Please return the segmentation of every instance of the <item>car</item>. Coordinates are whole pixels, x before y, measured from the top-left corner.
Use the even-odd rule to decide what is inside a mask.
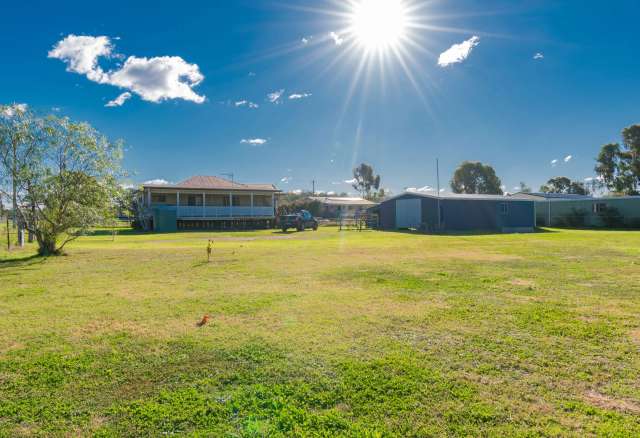
[[[303,231],[306,229],[310,228],[316,231],[318,227],[318,221],[313,217],[309,211],[305,210],[301,210],[301,211],[297,213],[280,216],[280,227],[284,233],[290,228],[294,228],[298,231]]]

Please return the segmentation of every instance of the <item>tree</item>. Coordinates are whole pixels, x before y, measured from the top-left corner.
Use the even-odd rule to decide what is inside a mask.
[[[15,213],[17,209],[18,179],[27,171],[34,151],[32,146],[34,142],[33,135],[38,132],[34,125],[32,116],[25,105],[15,104],[6,106],[0,106],[0,183],[11,188],[8,193],[4,193],[11,203],[13,213],[13,225],[16,226],[18,217]]]
[[[0,165],[5,175],[10,175],[15,187],[16,213],[28,231],[37,239],[39,255],[59,255],[67,243],[86,233],[89,228],[102,224],[115,216],[115,203],[121,189],[117,182],[121,175],[120,166],[122,155],[122,145],[118,142],[111,142],[86,123],[77,123],[65,118],[50,116],[43,119],[25,113],[25,123],[27,134],[22,136],[17,149],[18,153],[13,156],[11,146],[5,141],[0,141]],[[3,125],[3,133],[11,132],[12,127]]]
[[[375,175],[372,166],[365,163],[363,163],[353,170],[354,182],[352,185],[354,189],[361,193],[362,198],[370,199],[372,195],[372,189],[379,190],[381,180],[380,175]]]
[[[611,191],[626,195],[638,195],[640,187],[640,125],[633,125],[622,130],[622,146],[618,143],[610,143],[603,146],[596,160],[597,164],[595,170],[604,186]]]
[[[585,184],[581,182],[572,181],[572,180],[566,177],[555,177],[550,179],[549,179],[545,185],[541,186],[540,191],[544,193],[574,194],[581,195],[588,195],[589,191]]]
[[[456,170],[450,183],[453,193],[478,194],[497,194],[502,195],[503,191],[501,187],[501,180],[497,176],[493,167],[478,162],[464,161]]]
[[[520,182],[519,185],[519,189],[520,193],[531,193],[532,191],[532,189],[524,182]]]

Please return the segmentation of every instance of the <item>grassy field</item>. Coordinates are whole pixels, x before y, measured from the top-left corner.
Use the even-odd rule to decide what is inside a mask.
[[[108,232],[81,239],[69,247],[67,256],[45,259],[32,257],[33,247],[10,253],[0,249],[0,436],[41,435],[94,435],[99,436],[185,434],[212,436],[342,435],[347,436],[639,436],[640,428],[640,232],[550,231],[527,235],[437,236],[374,232],[342,232],[329,227],[315,232],[283,234],[271,231],[232,233],[132,234],[123,229],[114,241]],[[206,241],[215,239],[213,261],[206,263]],[[199,329],[195,324],[205,314],[212,315],[212,322]]]

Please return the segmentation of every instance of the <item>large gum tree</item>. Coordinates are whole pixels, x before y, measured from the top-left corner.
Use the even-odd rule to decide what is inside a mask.
[[[13,198],[18,220],[35,238],[41,255],[56,255],[62,252],[66,244],[87,232],[90,228],[107,223],[115,214],[115,202],[121,191],[118,181],[122,175],[121,169],[122,147],[121,142],[112,142],[88,124],[75,122],[69,119],[53,116],[37,117],[24,108],[0,107],[0,175],[3,179],[0,188],[5,198]]]

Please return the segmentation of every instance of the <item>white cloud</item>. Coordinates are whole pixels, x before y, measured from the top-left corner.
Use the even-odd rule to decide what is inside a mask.
[[[343,183],[349,184],[353,184],[357,183],[357,179],[355,178],[352,179],[343,181],[345,182]]]
[[[336,46],[339,46],[343,44],[344,43],[344,39],[338,34],[337,33],[332,31],[333,32],[330,32],[328,36],[332,39]]]
[[[277,104],[284,93],[285,89],[281,89],[279,90],[278,90],[268,94],[267,97],[268,101],[272,103]]]
[[[432,192],[436,190],[432,187],[428,185],[418,188],[414,187],[407,187],[405,190],[405,191],[410,192],[421,192],[423,193],[428,192]]]
[[[242,139],[241,142],[243,144],[249,144],[253,146],[260,146],[266,144],[268,141],[266,139],[260,138],[254,138],[252,139]]]
[[[295,189],[297,190],[292,190],[290,193],[298,195],[302,194],[304,192],[300,189]]]
[[[438,61],[438,66],[445,67],[465,61],[470,55],[473,49],[479,44],[480,39],[478,36],[474,36],[469,39],[459,44],[454,44],[446,51],[440,54]]]
[[[440,189],[440,193],[442,193],[446,191],[446,189],[442,188]]]
[[[329,196],[335,196],[336,194],[336,192],[334,191],[330,191],[326,192],[326,195]]]
[[[149,185],[167,185],[171,184],[166,180],[164,179],[154,179],[146,181],[142,184]]]
[[[203,103],[206,98],[194,92],[193,88],[201,83],[204,79],[197,64],[190,64],[178,56],[167,56],[147,58],[143,57],[129,56],[124,63],[115,70],[105,71],[98,65],[98,59],[102,57],[110,58],[122,56],[113,54],[113,47],[108,37],[104,36],[99,37],[70,35],[57,43],[49,53],[48,57],[63,60],[67,65],[67,71],[85,75],[89,80],[102,84],[112,85],[132,92],[140,96],[144,100],[156,103],[171,99],[181,99],[198,103]]]
[[[551,166],[554,167],[558,164],[558,160],[557,159],[553,159],[551,162]]]
[[[28,108],[28,104],[15,104],[7,106],[3,110],[2,115],[9,118],[13,117],[16,113],[22,113],[26,112]]]
[[[105,78],[105,73],[98,64],[98,58],[103,57],[109,57],[112,55],[113,47],[108,37],[104,36],[92,37],[94,36],[78,36],[71,34],[57,43],[48,53],[48,57],[61,60],[67,64],[67,71],[85,75],[91,80],[97,82],[102,82]]]
[[[534,61],[535,60],[540,60],[544,59],[544,57],[543,53],[539,52],[537,53],[533,56]]]
[[[281,182],[287,184],[292,180],[292,177],[286,176],[280,179]]]
[[[129,92],[125,92],[121,94],[115,99],[110,101],[104,106],[107,107],[118,107],[123,105],[126,101],[132,97],[131,93]]]
[[[236,107],[241,107],[246,106],[249,108],[250,108],[254,109],[259,107],[259,105],[253,102],[246,100],[242,100],[234,103]]]
[[[288,99],[289,98],[291,100],[295,100],[307,98],[312,96],[312,94],[310,93],[296,93],[289,95]]]
[[[567,163],[572,160],[573,156],[571,155],[569,155],[564,158],[564,162]]]
[[[307,45],[313,37],[312,36],[310,37],[303,37],[301,40],[301,41],[303,45]]]
[[[131,55],[119,70],[109,73],[108,84],[131,90],[145,100],[157,103],[169,99],[181,99],[198,103],[203,103],[205,98],[195,93],[192,88],[202,82],[204,78],[196,64],[189,64],[180,57],[176,56],[169,56],[149,58],[138,58]]]

